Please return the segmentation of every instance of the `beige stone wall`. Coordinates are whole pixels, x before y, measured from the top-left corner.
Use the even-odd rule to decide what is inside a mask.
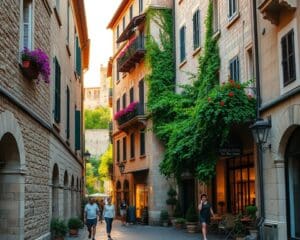
[[[259,53],[260,75],[262,102],[262,107],[282,97],[290,91],[300,86],[299,48],[300,44],[300,27],[299,23],[300,15],[299,3],[298,8],[293,12],[283,11],[281,12],[278,25],[271,24],[270,21],[263,19],[263,15],[257,9],[258,19]],[[261,113],[263,118],[271,117],[272,121],[272,126],[267,144],[271,144],[271,149],[264,151],[263,155],[264,173],[264,184],[266,212],[266,222],[274,224],[278,226],[278,239],[287,239],[287,208],[286,189],[285,166],[285,151],[289,138],[296,127],[300,125],[299,116],[299,107],[300,99],[297,94],[287,99],[272,106]],[[296,76],[297,80],[283,88],[282,82],[281,51],[280,41],[282,36],[293,28],[295,36]]]
[[[89,151],[89,152],[92,156],[96,156],[97,158],[103,154],[107,149],[110,143],[108,129],[86,129],[85,132],[85,150]]]

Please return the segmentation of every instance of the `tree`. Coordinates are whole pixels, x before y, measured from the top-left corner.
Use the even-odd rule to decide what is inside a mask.
[[[105,180],[109,179],[110,170],[113,164],[112,153],[112,145],[111,143],[105,153],[100,157],[100,164],[98,168],[98,173],[101,180],[102,181],[104,182]]]
[[[108,125],[111,119],[111,115],[110,110],[109,108],[103,107],[102,106],[92,110],[86,109],[85,112],[85,129],[107,129],[108,127]]]

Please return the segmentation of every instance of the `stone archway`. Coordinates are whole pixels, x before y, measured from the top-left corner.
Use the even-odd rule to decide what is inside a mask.
[[[0,239],[17,239],[19,240],[24,239],[24,210],[25,206],[24,201],[25,182],[24,175],[26,173],[25,164],[25,152],[22,134],[18,123],[13,114],[7,111],[0,114],[0,214]]]
[[[68,195],[69,191],[69,182],[68,173],[69,172],[65,171],[64,176],[64,190],[63,194],[64,210],[64,218],[67,219],[69,218],[69,198],[68,200],[69,194]]]
[[[74,207],[75,207],[75,186],[74,177],[72,174],[71,183],[71,216],[74,217],[76,213],[76,211]]]
[[[58,218],[59,216],[59,169],[57,164],[54,164],[53,170],[52,173],[52,217],[54,218]]]

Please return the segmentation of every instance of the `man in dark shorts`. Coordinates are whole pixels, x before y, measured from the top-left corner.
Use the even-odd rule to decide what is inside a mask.
[[[201,200],[199,205],[198,208],[200,212],[200,221],[202,228],[203,239],[206,240],[207,240],[207,226],[210,222],[210,217],[211,215],[214,216],[213,210],[212,209],[211,204],[208,203],[207,199],[207,195],[205,194],[201,194]]]
[[[84,212],[84,219],[88,229],[89,233],[89,238],[93,237],[91,238],[94,240],[95,240],[96,229],[97,223],[97,217],[99,214],[99,210],[98,206],[92,198],[89,198],[89,202],[86,204]]]

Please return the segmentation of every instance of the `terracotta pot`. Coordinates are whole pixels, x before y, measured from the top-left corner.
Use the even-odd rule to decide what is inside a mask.
[[[189,233],[196,233],[198,230],[198,223],[194,222],[196,223],[191,222],[187,222],[186,225],[188,234]]]
[[[26,60],[22,62],[22,67],[25,68],[29,68],[30,64],[30,61],[28,60]]]
[[[36,66],[35,67],[33,63],[32,65],[30,61],[29,60],[29,65],[30,66],[26,67],[27,63],[25,63],[21,65],[20,66],[21,69],[23,74],[26,78],[30,80],[37,79],[37,78],[39,74],[39,72]],[[25,60],[24,62],[26,62]]]
[[[72,236],[78,236],[78,229],[70,229],[69,231],[69,235]]]

